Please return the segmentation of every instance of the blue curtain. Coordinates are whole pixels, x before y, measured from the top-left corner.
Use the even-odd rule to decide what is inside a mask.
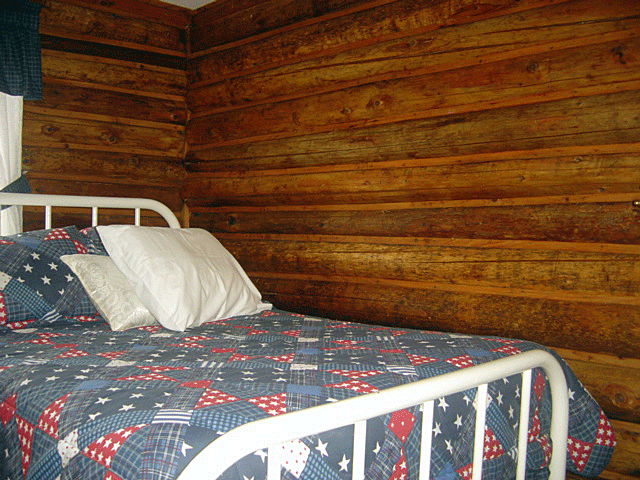
[[[21,0],[0,0],[0,91],[13,96],[22,96],[26,100],[36,100],[42,98],[42,83],[40,39],[38,34],[39,16],[41,5]]]

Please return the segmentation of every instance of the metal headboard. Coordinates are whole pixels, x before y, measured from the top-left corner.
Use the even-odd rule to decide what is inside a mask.
[[[0,193],[0,206],[45,206],[45,229],[51,229],[52,207],[72,207],[91,208],[92,216],[92,226],[98,225],[98,212],[100,208],[127,209],[134,211],[134,224],[140,226],[141,210],[148,210],[158,213],[167,223],[170,228],[180,228],[180,223],[172,211],[165,205],[155,200],[143,198],[83,196],[15,193]],[[0,223],[0,235],[3,227]]]

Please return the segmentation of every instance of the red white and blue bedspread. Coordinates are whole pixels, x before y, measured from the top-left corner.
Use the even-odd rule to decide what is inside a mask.
[[[375,391],[539,347],[535,344],[492,337],[476,337],[347,323],[273,311],[254,316],[233,318],[204,325],[181,333],[152,326],[114,333],[100,318],[0,332],[0,478],[111,480],[120,479],[169,479],[175,477],[202,447],[228,430],[252,420]],[[417,407],[368,422],[367,479],[417,478],[421,413]],[[432,479],[469,478],[471,461],[469,445],[473,442],[474,390],[437,400],[433,430],[436,451],[432,459]],[[615,441],[611,426],[597,404],[567,369],[571,411],[568,465],[573,472],[595,475],[608,463]],[[485,436],[484,478],[505,479],[515,476],[515,429],[519,418],[520,382],[514,377],[491,384]],[[350,479],[352,464],[351,427],[307,438],[295,445],[281,475],[287,479]],[[529,478],[545,478],[549,453],[549,396],[545,377],[535,372],[529,434]],[[228,471],[225,479],[265,479],[265,452],[256,452]]]

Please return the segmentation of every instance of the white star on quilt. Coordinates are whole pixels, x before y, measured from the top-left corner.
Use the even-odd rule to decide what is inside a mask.
[[[323,443],[319,438],[318,440],[318,446],[315,447],[315,449],[319,451],[322,457],[323,456],[328,456],[328,454],[326,448],[328,444],[329,443]]]
[[[350,462],[350,459],[347,459],[345,454],[343,454],[343,458],[341,462],[339,462],[340,467],[340,471],[348,471],[348,466]]]
[[[457,417],[454,423],[458,429],[462,427],[462,417],[461,415],[457,415]]]
[[[189,445],[185,442],[183,442],[181,451],[183,456],[185,456],[187,455],[187,451],[193,448],[193,447]]]
[[[265,460],[268,455],[264,450],[259,450],[255,452],[254,455],[259,456],[261,457],[262,463],[265,463]]]
[[[450,440],[445,440],[446,447],[448,451],[452,454],[453,452],[453,448]]]

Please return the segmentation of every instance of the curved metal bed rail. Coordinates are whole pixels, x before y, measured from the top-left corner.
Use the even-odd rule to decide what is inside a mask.
[[[134,210],[134,225],[140,225],[140,210],[149,210],[160,214],[171,228],[180,228],[180,223],[172,211],[165,205],[155,200],[143,198],[85,196],[38,194],[0,193],[0,206],[45,206],[45,228],[51,228],[51,219],[52,207],[79,207],[92,209],[92,226],[98,225],[98,208],[106,208]]]
[[[263,449],[269,448],[268,458],[277,458],[277,447],[287,442],[347,425],[355,425],[355,433],[367,431],[362,424],[368,419],[418,405],[423,405],[423,419],[433,412],[433,400],[476,387],[478,401],[474,455],[474,465],[481,465],[484,434],[484,413],[483,405],[486,401],[488,383],[516,374],[522,374],[522,399],[528,400],[521,407],[520,425],[528,425],[531,370],[538,367],[544,370],[549,380],[552,398],[552,419],[551,423],[552,457],[550,465],[550,480],[565,479],[567,437],[568,433],[568,391],[564,373],[558,361],[548,351],[534,350],[427,379],[360,396],[263,419],[243,425],[229,431],[204,448],[187,466],[178,479],[216,479],[228,468],[245,456]],[[519,429],[517,478],[524,478],[528,427]],[[352,479],[364,479],[364,440],[356,438],[354,442],[354,453],[359,444],[363,450],[359,468],[354,459]],[[280,479],[280,462],[268,463],[268,479]],[[425,442],[430,446],[431,426],[427,423],[427,428],[423,428],[423,452]],[[429,465],[420,465],[420,479],[429,479]],[[481,479],[481,468],[473,471],[473,479]],[[430,453],[421,458],[430,458]]]

